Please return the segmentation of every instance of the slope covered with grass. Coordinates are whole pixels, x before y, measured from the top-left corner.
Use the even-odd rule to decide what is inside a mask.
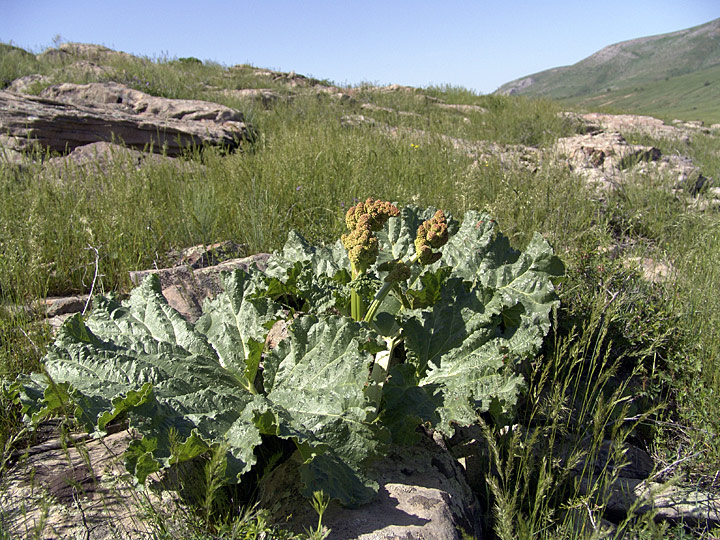
[[[706,24],[673,33],[640,38],[611,45],[571,66],[554,68],[506,83],[498,89],[498,93],[550,98],[559,100],[564,103],[577,104],[593,109],[599,108],[665,117],[675,117],[686,120],[702,120],[709,123],[718,123],[717,86],[720,82],[720,18]]]

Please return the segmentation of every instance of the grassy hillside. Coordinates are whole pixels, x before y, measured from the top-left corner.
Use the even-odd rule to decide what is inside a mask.
[[[169,265],[172,250],[230,239],[245,246],[247,254],[280,249],[292,228],[314,242],[331,242],[345,231],[344,212],[354,201],[372,196],[399,203],[441,207],[460,219],[469,210],[488,210],[515,247],[524,247],[537,230],[552,244],[568,270],[558,290],[561,304],[541,354],[529,364],[527,397],[507,426],[483,420],[487,450],[479,466],[487,481],[476,493],[486,515],[486,538],[595,538],[618,469],[603,468],[593,492],[583,494],[568,455],[590,462],[599,457],[603,441],[610,441],[617,460],[624,461],[624,445],[629,441],[651,454],[659,480],[714,489],[720,456],[720,215],[715,208],[693,205],[674,179],[661,172],[634,177],[617,190],[600,195],[556,156],[555,140],[581,132],[554,101],[502,95],[480,96],[461,88],[315,88],[317,81],[291,86],[288,74],[275,74],[247,65],[229,67],[185,59],[143,59],[110,54],[92,60],[104,69],[85,71],[73,56],[31,55],[0,46],[0,80],[4,87],[20,75],[45,74],[32,90],[55,83],[113,80],[156,95],[216,101],[243,111],[259,132],[258,139],[234,154],[215,149],[193,150],[177,161],[151,162],[139,169],[120,159],[105,170],[75,168],[58,181],[41,163],[48,155],[30,155],[22,168],[3,163],[0,173],[0,426],[0,478],[7,470],[14,452],[33,441],[23,429],[22,413],[6,389],[17,376],[39,370],[52,333],[35,312],[16,308],[46,296],[89,291],[95,275],[99,292],[125,294],[131,288],[128,271]],[[198,486],[206,494],[185,502],[170,531],[160,522],[154,538],[188,537],[196,539],[285,537],[256,514],[216,501],[217,481],[210,473]],[[664,154],[688,156],[708,179],[705,191],[720,179],[720,139],[711,133],[696,133],[690,142],[633,136],[634,141],[657,146]],[[702,531],[654,521],[652,513],[631,512],[616,525],[617,537],[684,538]],[[650,281],[620,253],[666,261],[673,269],[666,280]],[[280,96],[267,106],[231,93],[242,88],[268,88]],[[532,163],[507,151],[515,145],[529,146],[537,159]],[[346,118],[364,118],[353,127]],[[713,81],[704,89],[717,92]]]
[[[720,19],[696,27],[663,35],[640,38],[612,45],[571,66],[556,68],[538,73],[507,83],[498,89],[498,93],[545,97],[559,100],[564,103],[579,104],[590,108],[611,106],[615,110],[714,123],[720,119],[717,112],[718,94],[717,86],[720,82]]]
[[[669,121],[675,119],[704,121],[708,125],[720,123],[720,64],[699,71],[658,81],[647,82],[637,86],[607,91],[598,95],[563,99],[561,102],[588,109],[609,112],[628,112],[650,115]]]

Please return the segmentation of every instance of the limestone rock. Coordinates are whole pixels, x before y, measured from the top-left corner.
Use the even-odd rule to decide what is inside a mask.
[[[256,76],[266,78],[274,82],[282,84],[292,88],[306,88],[319,85],[323,86],[320,80],[295,73],[294,71],[288,72],[282,72],[259,68],[252,67],[245,65],[238,65],[229,67],[230,72],[237,71],[242,71],[246,72],[249,70]]]
[[[221,276],[221,272],[240,268],[247,269],[250,265],[255,264],[262,269],[270,254],[257,254],[249,257],[229,260],[207,268],[194,269],[189,265],[184,265],[171,268],[136,271],[130,273],[130,278],[134,285],[138,285],[148,274],[157,274],[160,280],[162,291],[169,304],[190,322],[195,322],[202,313],[202,304],[208,298],[213,297],[223,291]]]
[[[222,95],[229,97],[245,101],[251,101],[255,103],[260,104],[265,108],[268,109],[283,99],[282,95],[270,89],[254,89],[235,89],[237,90],[226,89],[222,91]]]
[[[12,81],[9,86],[5,88],[5,91],[20,94],[26,94],[31,93],[33,87],[50,84],[51,80],[48,76],[39,74],[31,74],[19,78]]]
[[[43,97],[77,105],[86,106],[110,105],[115,108],[146,117],[150,116],[165,119],[174,119],[188,121],[208,121],[220,123],[231,122],[243,123],[244,119],[243,115],[238,111],[222,105],[199,100],[171,99],[151,95],[115,82],[105,83],[91,83],[83,85],[68,83],[48,87],[40,94]]]
[[[119,538],[149,539],[153,537],[150,521],[145,519],[150,503],[159,515],[172,508],[173,497],[163,499],[162,494],[148,490],[142,493],[135,490],[127,479],[121,457],[132,437],[128,431],[121,431],[100,439],[76,438],[69,443],[57,437],[34,446],[19,455],[16,463],[4,473],[0,487],[0,529],[14,538],[29,537],[42,539],[77,538],[100,540]]]
[[[94,83],[89,85],[61,85],[46,89],[45,93],[66,100],[60,101],[44,97],[26,96],[0,91],[0,131],[7,134],[18,151],[36,144],[61,153],[92,142],[120,140],[127,146],[139,149],[151,147],[156,152],[164,151],[169,155],[178,155],[190,146],[199,146],[203,144],[220,145],[233,149],[238,147],[241,141],[254,137],[252,128],[241,121],[242,114],[222,106],[194,100],[172,100],[150,96],[115,83]]]
[[[693,527],[703,527],[709,529],[720,525],[720,494],[689,487],[666,485],[639,479],[625,478],[618,478],[610,488],[610,495],[604,513],[609,520],[620,522],[632,508],[636,514],[655,512],[655,520],[666,520],[674,522],[682,522]],[[580,483],[580,493],[585,494],[594,489],[595,478],[583,478]]]
[[[396,110],[388,107],[384,107],[376,105],[372,103],[362,103],[359,108],[370,111],[385,112],[392,114],[396,114],[400,116],[419,118],[423,118],[421,114],[409,111]]]
[[[172,266],[188,266],[195,270],[210,267],[232,259],[240,258],[245,254],[247,246],[228,240],[207,245],[201,244],[178,250],[170,250],[166,255]]]
[[[61,315],[78,313],[82,311],[88,303],[89,297],[87,294],[64,297],[49,297],[42,300],[42,303],[45,307],[45,313],[46,317],[55,317]]]
[[[377,461],[371,473],[381,487],[376,501],[355,509],[344,508],[332,501],[323,517],[323,525],[331,530],[329,538],[333,540],[373,540],[396,539],[461,540],[461,532],[480,540],[482,535],[478,502],[465,480],[463,471],[441,443],[428,436],[423,436],[419,444],[411,447],[396,447]],[[278,467],[261,482],[261,507],[274,509],[273,514],[278,522],[283,522],[289,514],[293,519],[287,524],[297,531],[317,525],[317,516],[308,501],[300,494],[301,486],[296,462],[290,461]],[[291,460],[300,459],[295,454]]]
[[[555,146],[556,151],[567,158],[570,167],[584,176],[590,181],[598,184],[605,189],[610,188],[619,181],[620,172],[641,161],[657,161],[660,157],[660,151],[654,147],[629,144],[619,132],[600,133],[580,135],[558,139]]]
[[[688,131],[677,127],[667,125],[661,120],[653,117],[647,116],[623,114],[619,115],[600,113],[588,113],[582,114],[565,112],[561,114],[568,118],[576,120],[587,126],[588,130],[626,133],[635,132],[658,138],[665,138],[678,139],[684,142],[689,142],[690,138]]]
[[[91,172],[103,175],[107,173],[114,163],[119,162],[134,169],[140,169],[144,164],[152,162],[158,164],[165,160],[180,163],[176,160],[124,147],[120,145],[106,142],[97,142],[77,147],[67,155],[55,157],[44,162],[44,172],[53,177],[58,178],[68,176],[68,172],[75,172],[74,169],[81,170],[86,173]]]
[[[674,274],[674,267],[668,262],[663,262],[647,257],[629,257],[623,261],[627,267],[638,269],[645,280],[654,283],[661,283],[666,281]]]
[[[15,167],[21,167],[25,165],[30,161],[23,153],[15,150],[16,142],[14,138],[0,134],[0,165],[9,165]]]
[[[377,124],[375,120],[370,117],[364,115],[354,114],[342,116],[340,120],[342,125],[345,127],[371,126],[375,126]]]

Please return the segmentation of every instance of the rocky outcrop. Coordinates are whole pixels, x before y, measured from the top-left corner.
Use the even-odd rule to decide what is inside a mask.
[[[282,97],[279,93],[269,89],[254,89],[238,89],[234,90],[230,89],[226,89],[222,91],[222,95],[228,97],[244,101],[249,101],[261,105],[265,108],[268,109],[277,103],[284,100],[287,101],[287,99]]]
[[[49,76],[38,74],[32,74],[30,75],[24,76],[17,79],[13,80],[9,86],[5,88],[5,91],[20,94],[31,94],[34,87],[47,85],[51,84],[51,80]]]
[[[0,132],[8,137],[15,150],[21,150],[34,144],[61,153],[90,143],[120,141],[129,147],[164,152],[168,155],[178,155],[190,147],[208,144],[235,149],[244,140],[253,138],[253,129],[244,122],[242,114],[230,108],[207,102],[192,100],[174,100],[152,96],[116,83],[94,83],[86,85],[64,84],[47,88],[41,96],[22,96],[0,90]]]
[[[422,118],[422,116],[418,113],[407,111],[398,110],[388,107],[379,106],[372,103],[362,103],[360,106],[361,109],[374,112],[383,112],[391,114],[396,114],[399,116],[411,117],[416,118]]]
[[[608,189],[618,182],[618,177],[622,171],[641,161],[651,161],[660,159],[660,151],[654,147],[630,144],[617,132],[602,132],[595,134],[580,135],[558,139],[555,147],[558,153],[565,156],[571,169],[584,176],[591,182],[597,184],[603,188]]]
[[[175,497],[170,493],[151,490],[137,491],[127,479],[122,462],[122,455],[133,436],[126,429],[97,440],[82,436],[73,438],[54,436],[18,454],[14,466],[4,473],[0,486],[2,497],[0,504],[0,529],[14,538],[54,539],[59,538],[82,538],[88,540],[101,540],[119,538],[149,539],[154,537],[151,521],[144,518],[152,505],[156,518],[172,510]]]
[[[554,148],[555,152],[566,159],[567,165],[576,173],[582,176],[592,185],[605,191],[615,189],[631,178],[638,179],[652,174],[653,178],[667,179],[665,183],[668,190],[685,191],[690,197],[696,197],[710,182],[693,163],[689,158],[676,155],[664,155],[655,147],[628,143],[619,132],[600,132],[558,139]]]
[[[160,119],[171,119],[189,122],[196,121],[201,122],[205,121],[221,124],[230,122],[243,123],[245,118],[239,111],[215,103],[197,100],[171,99],[151,95],[115,82],[82,84],[81,85],[69,83],[51,86],[41,92],[41,97],[81,106],[103,106],[144,117],[156,117]]]
[[[74,168],[85,170],[92,169],[93,173],[106,174],[113,163],[117,161],[136,169],[149,162],[161,163],[168,158],[124,147],[120,145],[106,142],[98,142],[77,147],[67,155],[51,158],[44,163],[44,168],[46,172],[57,175],[63,175],[66,170]]]
[[[459,540],[464,537],[482,539],[479,503],[466,481],[461,468],[445,447],[441,437],[424,435],[418,445],[392,449],[376,461],[370,474],[379,484],[379,493],[375,501],[361,507],[352,509],[342,507],[335,502],[331,502],[323,517],[323,525],[330,530],[332,540],[386,540],[404,538],[432,540]],[[317,525],[317,516],[309,503],[300,493],[301,483],[296,462],[298,458],[295,454],[290,461],[280,466],[260,482],[260,506],[273,509],[273,517],[283,525],[288,515],[292,515],[291,527],[298,532]]]
[[[297,73],[293,71],[289,72],[283,72],[243,65],[236,65],[229,68],[230,73],[235,71],[246,72],[251,72],[254,76],[264,78],[273,82],[287,86],[291,88],[302,88],[311,87],[322,84],[320,80]]]
[[[127,60],[136,58],[127,53],[110,49],[104,46],[95,44],[74,43],[70,43],[63,43],[54,48],[50,48],[38,55],[39,59],[49,59],[61,62],[71,62],[77,59],[82,59],[94,62],[107,62],[108,60],[119,59]]]
[[[621,522],[629,513],[642,514],[652,512],[656,520],[663,520],[675,523],[682,523],[688,526],[710,530],[720,526],[720,494],[690,487],[684,487],[658,483],[643,479],[620,477],[611,486],[607,504],[603,514],[612,521]],[[596,478],[582,478],[579,485],[579,490],[582,495],[591,494],[596,488]]]
[[[150,274],[158,275],[163,293],[169,304],[188,320],[192,322],[196,321],[202,313],[202,306],[206,298],[213,297],[223,291],[221,272],[239,269],[247,269],[250,265],[255,264],[262,268],[270,254],[258,254],[249,257],[232,259],[204,268],[200,267],[195,268],[190,264],[183,264],[170,268],[138,271],[129,273],[133,284],[137,285]]]
[[[595,133],[600,131],[611,132],[629,133],[634,132],[656,138],[667,138],[680,140],[684,142],[689,142],[691,133],[687,129],[666,125],[662,120],[648,116],[624,114],[617,115],[602,113],[588,113],[582,114],[563,111],[562,116],[576,121],[585,126],[586,131]]]

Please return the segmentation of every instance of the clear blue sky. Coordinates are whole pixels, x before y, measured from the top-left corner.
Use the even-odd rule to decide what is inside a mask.
[[[509,80],[553,67],[573,64],[605,46],[628,39],[669,32],[695,26],[720,17],[720,0],[578,0],[498,1],[418,0],[412,1],[372,0],[298,1],[161,0],[0,0],[0,40],[38,52],[52,45],[54,36],[60,35],[64,41],[95,43],[151,58],[192,56],[229,65],[242,63],[327,78],[339,84],[377,83],[384,84],[397,83],[420,87],[435,84],[459,85],[487,94]]]

